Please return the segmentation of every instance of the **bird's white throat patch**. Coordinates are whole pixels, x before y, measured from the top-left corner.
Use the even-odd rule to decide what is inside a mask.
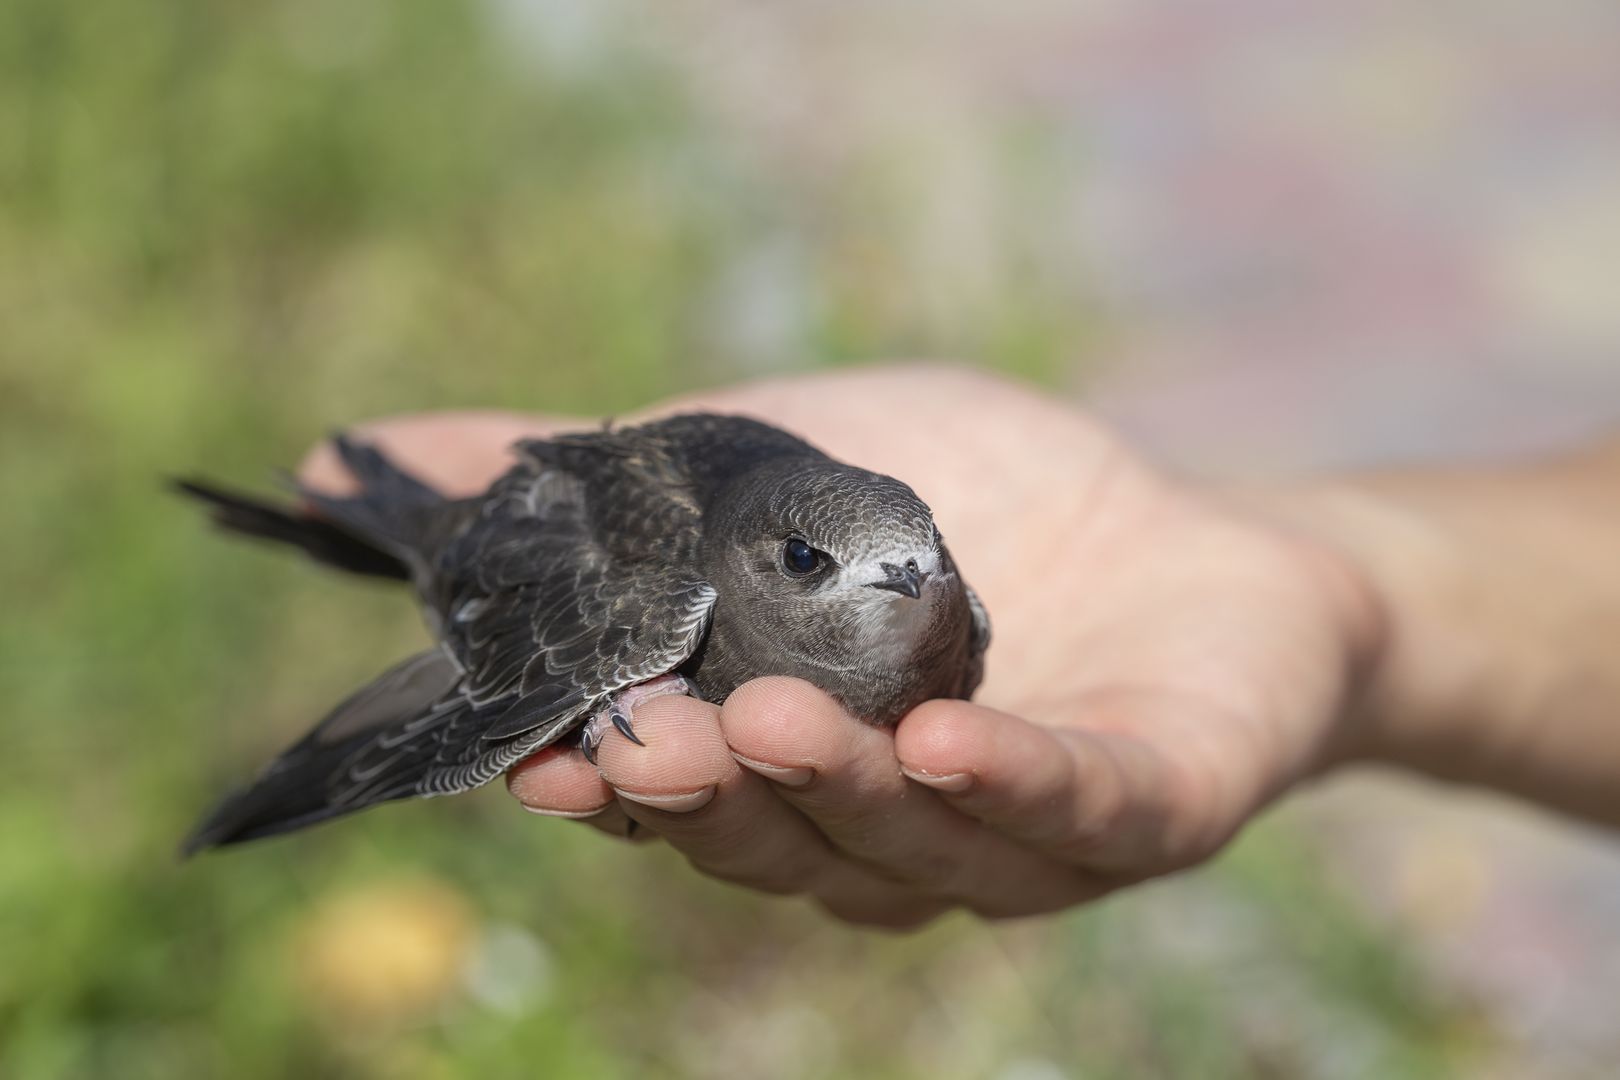
[[[926,563],[914,554],[900,554],[899,559],[917,558],[919,571],[926,575],[918,599],[891,591],[870,587],[869,582],[885,580],[885,575],[875,561],[867,578],[851,577],[861,582],[852,592],[852,632],[858,646],[870,661],[886,666],[905,665],[932,619],[934,606],[945,594],[955,575],[940,573],[938,553],[932,553]],[[880,560],[889,563],[892,557]]]

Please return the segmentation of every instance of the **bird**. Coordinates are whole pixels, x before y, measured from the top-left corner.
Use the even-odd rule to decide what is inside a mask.
[[[768,675],[798,676],[827,692],[862,722],[889,726],[924,700],[970,698],[982,679],[991,633],[988,613],[951,558],[929,507],[902,481],[835,460],[792,433],[746,416],[689,413],[641,423],[516,441],[516,463],[477,496],[448,497],[399,466],[377,447],[339,431],[331,441],[359,490],[342,498],[290,481],[293,498],[277,502],[193,479],[174,481],[179,491],[206,504],[217,527],[290,546],[332,568],[412,585],[435,645],[403,660],[341,702],[246,786],[226,796],[183,841],[183,854],[297,830],[385,802],[458,793],[481,786],[541,749],[568,739],[594,763],[601,741],[613,732],[644,746],[631,721],[636,705],[664,694],[686,694],[717,704],[750,679]]]

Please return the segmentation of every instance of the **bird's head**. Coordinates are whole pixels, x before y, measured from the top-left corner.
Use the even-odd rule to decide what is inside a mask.
[[[833,462],[807,462],[800,460],[765,466],[733,487],[709,513],[710,563],[719,562],[732,599],[773,613],[766,625],[814,638],[834,666],[852,658],[841,653],[876,649],[876,660],[892,649],[907,649],[935,612],[937,600],[956,578],[929,507],[906,485],[890,477]]]

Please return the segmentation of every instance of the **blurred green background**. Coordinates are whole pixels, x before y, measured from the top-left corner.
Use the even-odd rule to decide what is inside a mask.
[[[1291,826],[1263,824],[1211,869],[1080,913],[999,928],[956,916],[909,938],[846,930],[797,901],[759,899],[700,879],[665,849],[617,844],[566,823],[525,817],[501,791],[388,809],[281,841],[180,864],[174,844],[207,803],[424,634],[403,596],[213,535],[160,487],[165,474],[196,471],[254,484],[336,425],[393,411],[479,404],[603,415],[676,391],[766,371],[943,350],[1062,387],[1098,328],[1010,217],[994,282],[967,301],[898,261],[919,180],[901,157],[865,156],[799,190],[784,190],[691,106],[684,74],[632,32],[598,34],[588,55],[513,44],[544,21],[454,0],[248,5],[11,1],[0,7],[0,498],[5,510],[0,665],[5,782],[0,785],[0,1077],[638,1076],[866,1077],[1435,1076],[1462,1067],[1490,1044],[1488,1026],[1407,962],[1407,942],[1358,914]],[[1039,206],[1043,133],[1014,129],[998,142],[1002,183]]]

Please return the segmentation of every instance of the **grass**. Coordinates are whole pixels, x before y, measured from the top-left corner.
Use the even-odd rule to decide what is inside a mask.
[[[758,230],[795,213],[719,144],[669,68],[633,40],[603,45],[584,67],[523,50],[483,7],[440,0],[358,3],[84,5],[12,0],[0,10],[0,497],[7,513],[0,662],[7,781],[0,789],[0,1069],[5,1077],[696,1076],[829,1077],[1432,1075],[1470,1052],[1467,1024],[1403,962],[1404,946],[1313,877],[1313,857],[1283,828],[1262,829],[1211,873],[1065,917],[994,930],[960,917],[903,940],[838,928],[798,902],[758,899],[698,878],[666,850],[611,844],[568,824],[525,819],[498,792],[394,808],[282,842],[180,864],[173,846],[207,802],[423,635],[400,596],[214,537],[159,488],[163,475],[196,470],[251,481],[343,422],[399,409],[493,404],[597,415],[759,367],[714,310]],[[947,348],[1038,377],[1057,378],[1087,328],[1039,287],[949,326],[916,318],[902,280],[875,291],[851,266],[884,250],[880,231],[861,255],[807,233],[810,304],[770,367]],[[1166,922],[1199,930],[1193,944],[1159,933]]]

